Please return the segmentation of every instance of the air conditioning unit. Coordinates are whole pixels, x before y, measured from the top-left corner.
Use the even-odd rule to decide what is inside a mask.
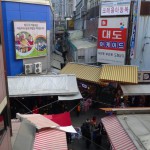
[[[34,63],[34,72],[35,74],[39,74],[42,73],[42,63],[41,62],[38,62]]]
[[[34,64],[24,64],[24,71],[26,75],[29,74],[33,73],[33,67],[32,69],[33,65]]]

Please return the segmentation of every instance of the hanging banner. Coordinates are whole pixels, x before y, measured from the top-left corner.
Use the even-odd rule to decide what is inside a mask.
[[[14,21],[14,27],[15,43],[16,59],[20,59],[29,58],[45,56],[47,55],[47,47],[46,30],[46,22],[37,22],[19,21]]]
[[[126,45],[127,33],[128,21],[128,17],[119,17],[115,18],[100,18],[99,21],[98,34],[98,38],[97,62],[113,64],[120,65],[124,65],[125,61]]]
[[[133,11],[133,20],[132,31],[130,45],[130,57],[132,60],[135,56],[135,45],[136,31],[137,18],[138,8],[138,1],[136,1],[134,2]]]
[[[110,16],[125,15],[129,15],[130,13],[130,0],[124,0],[126,1],[122,1],[118,2],[120,1],[114,2],[102,2],[101,5],[101,16]]]

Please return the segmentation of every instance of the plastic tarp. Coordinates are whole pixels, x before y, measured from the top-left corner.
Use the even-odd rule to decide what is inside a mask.
[[[54,95],[74,95],[79,93],[78,86],[77,88],[77,83],[75,75],[39,75],[37,76],[22,76],[8,77],[8,84],[9,96],[12,97],[22,97],[29,96]]]
[[[81,30],[72,30],[68,31],[69,35],[69,38],[67,39],[72,40],[79,39],[83,38],[83,31]]]
[[[60,126],[57,127],[57,129],[67,132],[73,133],[77,133],[73,126],[72,125],[71,118],[70,117],[70,113],[68,112],[64,112],[66,113],[56,114],[48,115],[44,115],[44,117],[45,117],[60,125]]]
[[[45,117],[60,125],[61,126],[68,126],[72,125],[71,121],[70,114],[69,112],[65,112],[65,113],[56,114],[48,115],[44,115],[44,117]]]
[[[61,69],[61,62],[53,59],[51,62],[51,66],[58,69]]]
[[[97,47],[97,44],[93,42],[90,42],[84,39],[79,39],[81,40],[71,40],[71,42],[79,51],[81,49],[82,51],[82,49],[95,48],[96,51]]]
[[[57,54],[53,53],[52,56],[53,59],[62,63],[64,63],[64,58],[61,56]]]

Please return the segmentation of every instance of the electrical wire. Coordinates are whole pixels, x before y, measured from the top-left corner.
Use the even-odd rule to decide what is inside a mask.
[[[29,109],[29,113],[33,112],[21,102],[16,98],[15,99],[15,100],[25,107],[28,111]]]
[[[59,100],[52,102],[43,106],[36,108],[39,110],[42,108],[46,107],[50,105],[59,101]],[[30,113],[31,112],[27,112],[26,114]]]

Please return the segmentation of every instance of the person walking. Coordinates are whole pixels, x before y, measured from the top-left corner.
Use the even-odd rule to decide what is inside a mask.
[[[87,122],[86,126],[85,131],[86,145],[86,148],[89,149],[91,144],[91,137],[90,126]]]
[[[79,117],[81,109],[80,105],[78,105],[77,108],[76,112],[77,110],[77,117]]]

